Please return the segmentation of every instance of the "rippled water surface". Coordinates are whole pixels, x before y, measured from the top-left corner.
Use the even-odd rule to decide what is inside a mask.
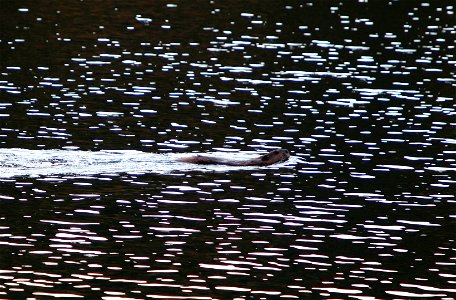
[[[97,299],[365,299],[456,298],[456,214],[455,1],[231,1],[0,1],[0,299],[41,299],[72,298]],[[174,161],[189,152],[207,152],[226,157],[252,157],[276,148],[288,149],[293,157],[287,162],[266,167],[195,166]]]

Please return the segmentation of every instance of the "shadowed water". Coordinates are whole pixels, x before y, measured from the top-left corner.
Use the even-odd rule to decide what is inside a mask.
[[[301,1],[150,1],[90,1],[64,2],[44,0],[25,2],[0,1],[0,298],[10,299],[330,299],[454,299],[456,295],[455,199],[456,165],[455,51],[454,4],[450,1],[361,1],[357,2]],[[207,153],[224,157],[252,158],[276,148],[287,148],[293,156],[286,162],[266,167],[203,166],[176,162],[177,158],[194,153]]]

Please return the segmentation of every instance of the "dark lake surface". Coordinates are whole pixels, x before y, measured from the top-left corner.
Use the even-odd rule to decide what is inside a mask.
[[[455,1],[10,1],[0,1],[0,299],[348,299],[456,299],[456,158]],[[210,153],[228,158],[259,156],[275,148],[286,148],[293,154],[289,161],[266,167],[195,166],[176,162],[176,158],[191,152]]]

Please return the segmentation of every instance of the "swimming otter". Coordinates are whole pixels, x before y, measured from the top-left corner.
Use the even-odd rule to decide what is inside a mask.
[[[276,149],[262,156],[256,158],[244,160],[233,160],[225,158],[221,158],[212,156],[197,155],[186,157],[176,159],[181,162],[209,165],[210,164],[224,165],[235,166],[267,166],[276,163],[286,161],[290,156],[289,150],[284,149]]]

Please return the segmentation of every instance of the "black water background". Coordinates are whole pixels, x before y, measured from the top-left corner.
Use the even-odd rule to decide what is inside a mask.
[[[152,153],[206,151],[229,149],[264,151],[276,147],[288,148],[300,161],[293,170],[280,168],[222,172],[178,171],[166,175],[154,173],[123,173],[82,176],[25,177],[1,179],[1,291],[7,298],[44,297],[42,293],[67,293],[93,297],[197,296],[219,298],[317,297],[374,296],[454,298],[454,204],[455,162],[454,4],[450,2],[380,2],[360,3],[247,1],[243,2],[129,2],[103,1],[77,2],[37,1],[28,3],[0,1],[0,146],[5,149],[76,149],[91,151],[111,149],[136,150]]]

